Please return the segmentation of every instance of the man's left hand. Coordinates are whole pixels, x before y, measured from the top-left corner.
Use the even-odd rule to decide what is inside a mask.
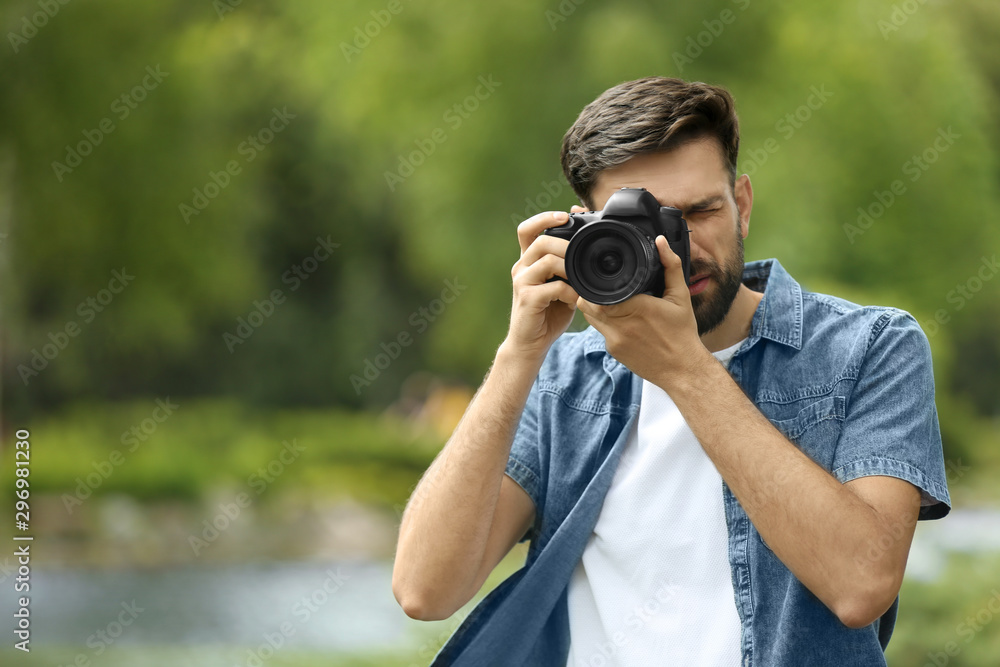
[[[584,315],[588,322],[604,336],[607,350],[612,356],[639,376],[663,387],[664,380],[676,374],[690,371],[708,353],[699,336],[688,287],[684,278],[681,260],[670,248],[662,234],[655,241],[664,270],[666,287],[662,299],[643,293],[621,303],[607,306],[597,305],[580,298],[576,306]]]

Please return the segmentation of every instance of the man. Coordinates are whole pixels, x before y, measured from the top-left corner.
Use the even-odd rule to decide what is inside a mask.
[[[610,307],[585,302],[564,280],[566,241],[541,233],[567,220],[567,213],[539,213],[518,227],[521,257],[514,265],[511,327],[485,380],[452,437],[424,475],[403,516],[393,575],[393,592],[408,616],[427,620],[447,618],[474,596],[498,561],[520,540],[531,539],[526,564],[477,606],[438,654],[433,665],[700,665],[721,666],[885,665],[883,653],[893,627],[906,559],[917,519],[942,518],[949,510],[928,343],[912,316],[898,309],[862,306],[802,290],[776,260],[742,263],[754,195],[747,174],[737,178],[738,125],[732,98],[723,88],[659,76],[616,85],[586,107],[563,140],[562,165],[568,180],[586,208],[598,211],[619,187],[644,187],[662,204],[680,208],[691,231],[690,281],[662,236],[656,242],[667,285],[662,298],[642,294]],[[577,308],[592,328],[563,336]]]

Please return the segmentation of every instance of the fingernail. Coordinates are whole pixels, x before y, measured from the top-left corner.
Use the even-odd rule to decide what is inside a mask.
[[[560,211],[555,213],[554,211],[553,216],[555,220],[564,222],[568,220],[569,214],[565,212]]]

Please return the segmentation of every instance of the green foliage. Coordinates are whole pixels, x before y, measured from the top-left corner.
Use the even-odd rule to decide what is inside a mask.
[[[997,102],[1000,83],[994,52],[1000,13],[986,0],[924,5],[891,21],[898,2],[785,4],[774,0],[651,3],[646,0],[577,4],[516,0],[499,4],[407,3],[393,15],[382,1],[243,3],[220,15],[215,4],[100,2],[66,5],[25,44],[0,50],[0,228],[4,234],[3,403],[15,419],[85,397],[118,400],[140,395],[227,395],[259,405],[381,407],[396,399],[404,379],[421,369],[476,385],[506,329],[509,300],[508,269],[517,257],[514,223],[539,208],[567,209],[575,200],[558,170],[559,139],[584,104],[613,83],[654,73],[727,84],[737,99],[742,125],[742,169],[752,174],[757,196],[747,258],[778,257],[803,283],[910,309],[934,336],[941,396],[961,414],[996,415],[999,374],[976,372],[1000,358],[1000,322],[996,310],[998,280],[969,284],[998,244]],[[114,127],[70,173],[55,168],[107,118]],[[80,330],[36,376],[25,371],[37,357],[72,321]],[[85,307],[123,266],[135,279],[98,312]],[[120,102],[158,65],[167,75],[130,108]],[[339,246],[303,279],[292,275],[326,238]],[[914,168],[913,157],[932,149],[940,131],[958,136],[926,168]],[[374,368],[379,354],[402,335],[411,337],[385,368]],[[435,303],[448,279],[468,286],[452,304]],[[32,4],[6,3],[3,13],[15,30]],[[293,117],[265,143],[276,109]],[[282,303],[261,305],[281,289]],[[959,286],[982,287],[962,297]]]
[[[507,0],[502,3],[400,2],[401,12],[386,15],[386,0],[242,2],[219,14],[219,3],[97,1],[65,4],[24,42],[11,41],[38,6],[34,1],[0,3],[5,45],[0,50],[0,329],[5,434],[27,425],[36,443],[32,493],[69,494],[117,449],[126,459],[94,492],[204,500],[218,489],[240,489],[292,439],[304,446],[303,465],[290,465],[267,490],[348,495],[398,510],[441,442],[378,410],[398,399],[407,378],[424,371],[477,385],[507,327],[516,222],[541,209],[566,209],[576,201],[558,170],[559,141],[582,107],[610,85],[655,73],[724,84],[734,92],[741,120],[741,170],[751,173],[756,196],[747,259],[776,256],[808,288],[909,310],[925,325],[936,360],[938,403],[947,459],[970,467],[952,486],[956,502],[995,502],[1000,382],[1000,281],[978,272],[999,247],[1000,63],[996,56],[1000,9],[992,0],[921,3],[908,15],[892,0],[861,3],[712,0],[701,2]],[[994,561],[958,560],[938,584],[907,583],[888,662],[915,666],[960,637],[956,626],[982,609],[1000,578]],[[107,664],[219,664],[243,660],[244,650],[122,647],[106,654]],[[410,665],[413,656],[333,656],[280,653],[273,665]],[[993,665],[1000,651],[994,620],[949,665]],[[181,407],[133,452],[123,439],[167,395]],[[31,653],[0,651],[2,664],[63,664],[79,652],[69,647]],[[452,302],[439,301],[448,280],[466,286]],[[122,290],[110,289],[115,270],[135,276]],[[316,251],[324,242],[338,245],[325,260]],[[944,148],[933,147],[941,133],[957,137]],[[511,570],[500,568],[481,594]]]
[[[277,489],[328,496],[348,496],[393,508],[404,506],[409,493],[440,447],[440,441],[392,417],[331,410],[302,409],[269,411],[251,409],[226,400],[181,400],[172,414],[153,428],[154,401],[116,404],[80,404],[35,420],[31,427],[32,443],[44,443],[44,450],[36,446],[31,472],[32,493],[75,496],[86,503],[90,490],[96,495],[121,493],[144,500],[170,498],[201,500],[220,489],[246,492],[253,496]],[[294,462],[267,469],[278,457],[287,441],[303,449]],[[10,448],[3,458],[8,465],[14,457]]]
[[[895,629],[886,654],[889,665],[947,664],[954,667],[995,666],[1000,650],[1000,594],[1000,565],[993,556],[955,556],[950,560],[947,570],[938,581],[928,583],[906,580],[900,595],[900,611]]]

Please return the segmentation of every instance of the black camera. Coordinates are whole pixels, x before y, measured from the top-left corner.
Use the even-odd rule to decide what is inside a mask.
[[[603,305],[616,304],[642,292],[661,298],[665,290],[664,273],[654,239],[663,234],[673,252],[682,260],[685,285],[689,279],[690,263],[689,231],[680,210],[660,205],[654,196],[643,188],[623,188],[613,193],[602,211],[570,214],[568,223],[547,229],[545,234],[569,240],[565,261],[568,282],[584,300]]]

